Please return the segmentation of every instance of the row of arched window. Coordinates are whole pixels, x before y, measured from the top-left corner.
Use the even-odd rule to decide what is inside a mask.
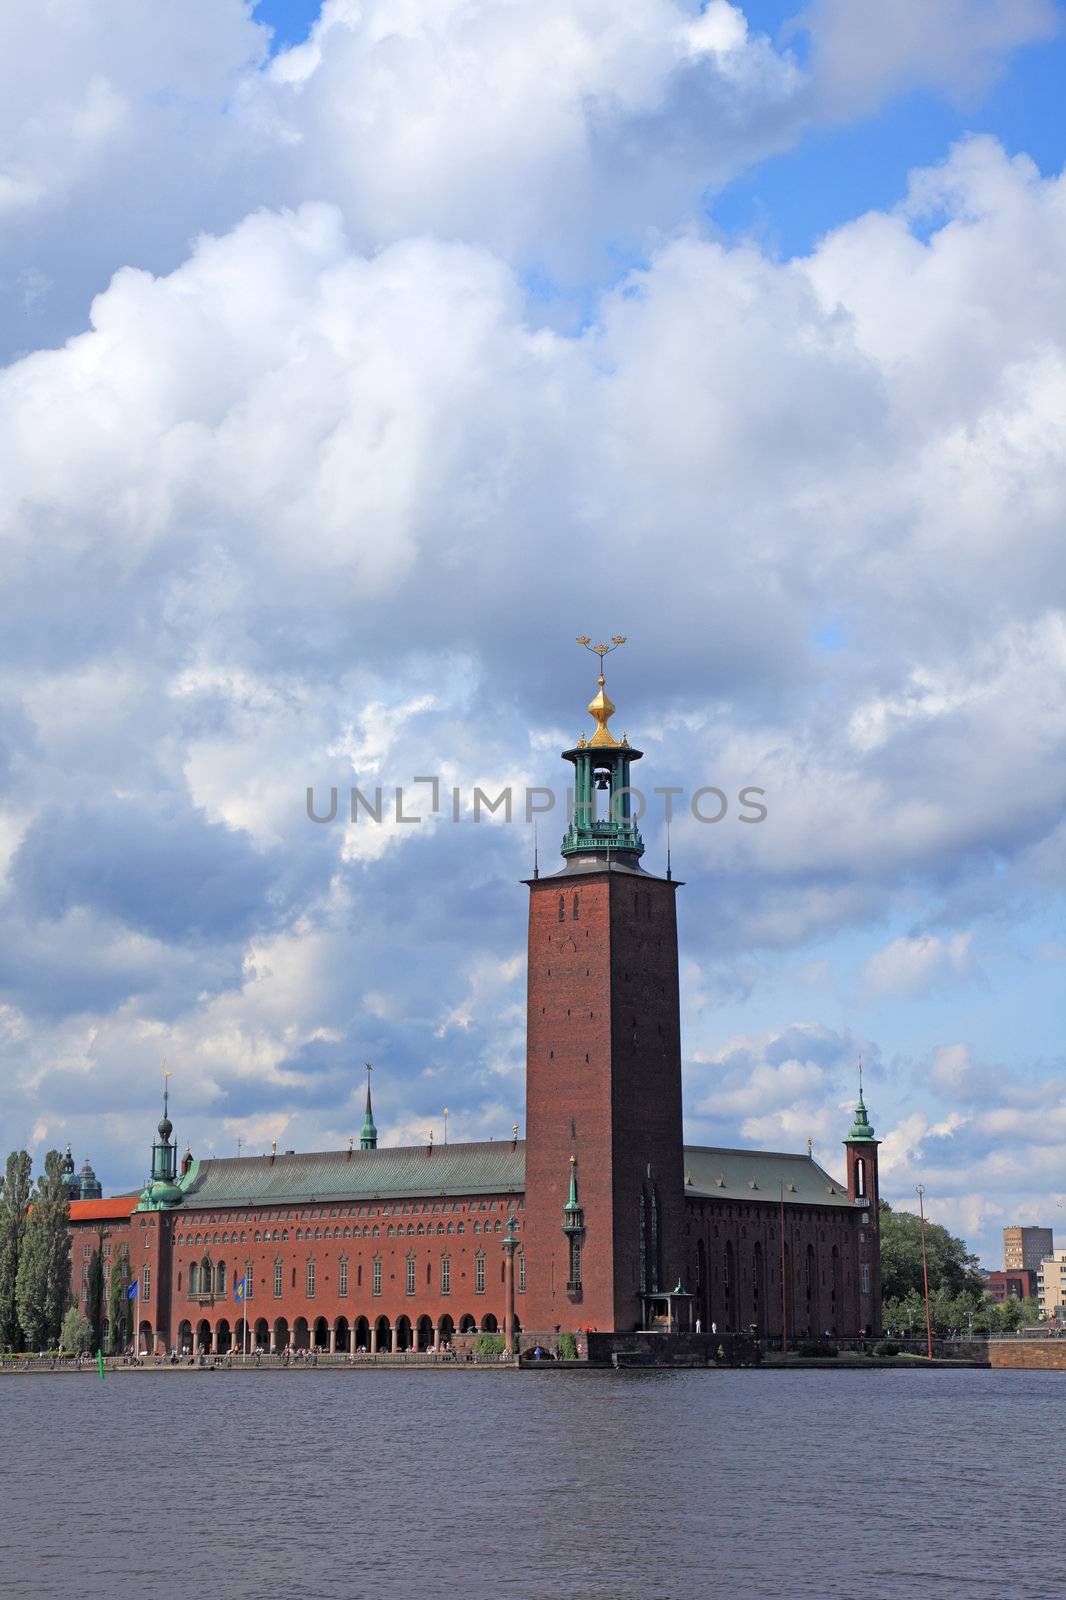
[[[225,1261],[212,1264],[209,1258],[190,1264],[188,1290],[190,1297],[226,1294],[227,1272]],[[486,1286],[486,1256],[480,1249],[475,1256],[475,1291],[484,1294]],[[446,1294],[451,1291],[451,1259],[445,1255],[439,1261],[440,1291]],[[305,1262],[305,1290],[308,1297],[314,1297],[316,1290],[316,1263],[312,1257]],[[406,1291],[408,1295],[416,1293],[416,1257],[411,1253],[406,1260]],[[339,1261],[338,1291],[341,1296],[347,1296],[349,1289],[349,1264],[346,1256]],[[283,1294],[283,1263],[276,1259],[273,1265],[273,1293],[277,1299]],[[526,1263],[523,1251],[517,1253],[518,1292],[526,1292]],[[372,1262],[374,1294],[381,1294],[382,1270],[380,1257]],[[244,1272],[245,1298],[252,1299],[252,1274],[249,1266]],[[432,1283],[432,1262],[426,1262],[426,1286]],[[362,1265],[357,1265],[357,1287],[362,1287]],[[296,1285],[296,1266],[292,1270],[292,1287]],[[504,1275],[504,1267],[501,1261],[501,1282]]]
[[[462,1235],[466,1233],[466,1223],[447,1222],[427,1223],[388,1224],[383,1230],[378,1224],[351,1227],[297,1228],[294,1234],[296,1241],[353,1239],[387,1237],[412,1237]],[[253,1242],[287,1242],[290,1238],[289,1228],[254,1230],[251,1236]],[[471,1226],[474,1234],[503,1232],[502,1218],[482,1222],[475,1220]],[[239,1238],[235,1231],[231,1240],[225,1233],[214,1236],[214,1243],[248,1243],[248,1233],[242,1229]],[[176,1242],[180,1247],[187,1243],[201,1244],[208,1241],[201,1234],[187,1239],[179,1236]]]

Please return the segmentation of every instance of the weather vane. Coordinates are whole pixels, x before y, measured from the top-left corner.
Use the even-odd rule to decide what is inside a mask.
[[[626,642],[626,636],[612,636],[610,645],[605,643],[593,645],[590,636],[578,636],[576,642],[591,652],[597,654],[600,658],[602,667],[602,660],[605,655],[612,652]]]

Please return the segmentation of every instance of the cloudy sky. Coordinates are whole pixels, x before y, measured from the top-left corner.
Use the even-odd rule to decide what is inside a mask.
[[[583,732],[595,671],[574,635],[629,635],[608,676],[620,724],[644,750],[644,783],[765,789],[765,823],[674,821],[681,918],[687,1134],[695,1141],[803,1148],[837,1168],[861,1053],[889,1199],[908,1205],[923,1179],[932,1211],[998,1264],[1000,1226],[1016,1219],[1065,1226],[1063,993],[1066,982],[1066,440],[1066,136],[1057,100],[1066,54],[1055,0],[707,0],[277,0],[43,1],[18,12],[0,63],[0,562],[0,1144],[72,1145],[112,1188],[143,1178],[166,1054],[179,1136],[198,1153],[340,1144],[359,1127],[363,1061],[371,1058],[383,1137],[453,1136],[505,1136],[523,1111],[525,889],[532,830],[432,813],[426,786],[411,794],[419,824],[344,825],[346,793],[438,773],[446,785],[563,784],[558,752]],[[342,791],[335,823],[308,821],[306,787]],[[646,818],[647,866],[665,864],[662,812]],[[553,858],[563,822],[540,823],[542,865]]]

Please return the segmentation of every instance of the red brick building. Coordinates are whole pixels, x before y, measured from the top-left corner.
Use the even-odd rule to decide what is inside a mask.
[[[1002,1304],[1009,1299],[1037,1298],[1037,1273],[1033,1270],[1021,1268],[1016,1270],[991,1271],[986,1275],[985,1286],[987,1292],[995,1302]]]
[[[378,1149],[369,1089],[359,1149],[183,1161],[180,1173],[166,1104],[152,1155],[152,1179],[140,1196],[72,1202],[76,1294],[93,1246],[127,1250],[135,1279],[140,1348],[311,1347],[334,1352],[435,1349],[475,1330],[552,1342],[560,1331],[698,1330],[796,1336],[875,1334],[880,1326],[877,1142],[861,1097],[845,1145],[845,1177],[836,1180],[805,1154],[684,1146],[682,1124],[676,880],[647,873],[631,804],[630,771],[642,754],[608,729],[612,711],[601,672],[591,711],[596,730],[564,755],[574,768],[574,818],[564,839],[561,871],[529,880],[527,1099],[526,1140]]]

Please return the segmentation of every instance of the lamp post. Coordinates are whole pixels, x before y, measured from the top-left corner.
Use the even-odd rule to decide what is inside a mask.
[[[927,1337],[927,1358],[931,1361],[933,1357],[933,1349],[929,1297],[928,1273],[924,1213],[924,1196],[925,1188],[924,1184],[917,1184],[916,1189],[919,1198],[920,1212],[920,1227],[923,1273],[925,1314]]]

